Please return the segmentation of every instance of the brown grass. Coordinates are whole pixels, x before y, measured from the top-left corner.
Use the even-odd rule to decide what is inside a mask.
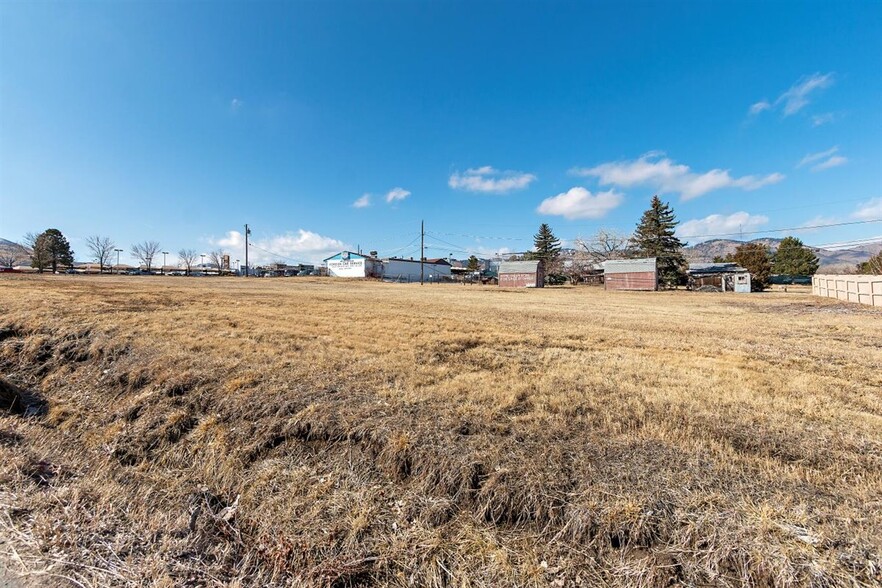
[[[17,572],[74,585],[241,586],[878,586],[882,579],[882,312],[798,293],[746,295],[675,293],[609,293],[592,288],[512,291],[492,287],[395,285],[318,279],[258,280],[233,279],[33,277],[0,279],[0,374],[16,389],[48,404],[45,414],[0,414],[0,559]]]

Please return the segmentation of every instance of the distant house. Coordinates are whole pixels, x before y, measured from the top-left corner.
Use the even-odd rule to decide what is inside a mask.
[[[690,263],[687,272],[689,289],[693,290],[746,293],[751,293],[751,277],[749,271],[736,263],[725,262],[721,263]]]
[[[444,258],[424,258],[421,269],[420,259],[393,258],[382,259],[382,277],[386,280],[401,282],[420,282],[422,270],[422,280],[434,282],[451,279],[451,264]]]
[[[501,287],[525,287],[530,288],[534,287],[539,288],[544,287],[545,281],[544,265],[541,260],[530,260],[526,261],[508,261],[499,263],[498,276],[498,285]]]
[[[604,285],[606,290],[627,290],[650,291],[658,290],[657,258],[640,258],[642,259],[610,260],[603,262],[604,278]]]
[[[348,251],[343,251],[339,253],[323,260],[330,276],[334,277],[355,278],[378,277],[382,271],[382,264],[378,259],[359,253]]]

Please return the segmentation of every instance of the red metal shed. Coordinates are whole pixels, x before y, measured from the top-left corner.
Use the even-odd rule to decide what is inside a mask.
[[[499,265],[498,276],[498,285],[501,287],[544,287],[544,267],[541,260],[533,260],[529,261],[516,261],[502,262]]]
[[[606,290],[630,290],[653,291],[658,290],[657,263],[656,258],[641,258],[643,259],[613,260],[604,262],[604,281]]]

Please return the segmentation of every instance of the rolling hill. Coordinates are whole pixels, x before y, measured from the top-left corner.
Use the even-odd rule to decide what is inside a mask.
[[[7,266],[30,265],[30,251],[23,246],[15,242],[6,239],[0,238],[0,266]]]
[[[851,269],[857,264],[864,261],[882,249],[881,243],[858,246],[853,248],[833,250],[814,247],[809,245],[819,258],[821,266],[821,271],[827,271]],[[743,243],[761,243],[768,246],[774,253],[782,239],[772,238],[762,238],[749,241],[742,241],[727,239],[715,239],[684,248],[687,260],[695,262],[706,261],[713,261],[714,258],[734,254],[737,247]]]

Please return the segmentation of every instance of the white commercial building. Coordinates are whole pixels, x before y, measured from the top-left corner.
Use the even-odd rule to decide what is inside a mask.
[[[347,251],[343,251],[333,256],[323,260],[328,270],[328,274],[333,277],[359,278],[374,277],[380,277],[382,265],[379,260],[359,253]]]

